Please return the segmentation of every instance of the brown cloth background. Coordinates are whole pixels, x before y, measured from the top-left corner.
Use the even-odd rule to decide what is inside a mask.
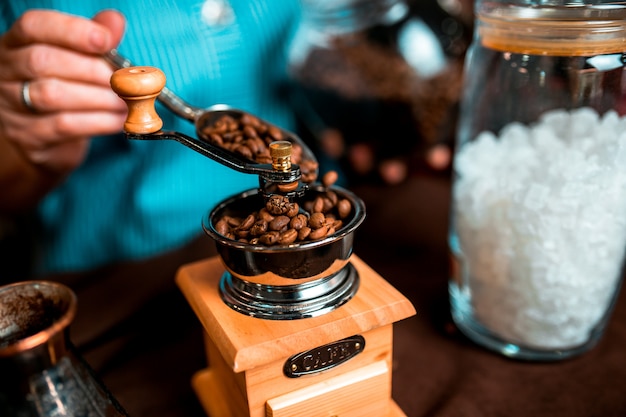
[[[623,291],[604,337],[594,349],[577,358],[551,363],[535,363],[510,360],[477,346],[462,336],[451,323],[447,291],[448,259],[446,239],[448,219],[449,184],[447,179],[417,177],[398,187],[359,186],[353,189],[366,203],[367,219],[356,235],[355,253],[410,299],[417,309],[417,315],[395,324],[394,347],[393,398],[409,417],[438,416],[486,417],[497,416],[565,416],[569,417],[626,416],[626,299]],[[132,417],[201,417],[205,416],[190,386],[191,375],[206,366],[201,326],[174,282],[175,271],[183,264],[215,254],[213,243],[208,237],[201,236],[184,249],[147,261],[113,266],[92,273],[53,278],[67,283],[77,292],[79,303],[78,316],[72,326],[71,337],[84,357]]]

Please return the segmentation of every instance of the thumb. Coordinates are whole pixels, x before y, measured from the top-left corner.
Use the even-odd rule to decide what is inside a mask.
[[[110,49],[114,48],[118,46],[124,34],[126,23],[124,16],[120,12],[113,10],[104,10],[95,15],[92,20],[104,26],[109,30],[111,37],[110,42],[111,40]]]

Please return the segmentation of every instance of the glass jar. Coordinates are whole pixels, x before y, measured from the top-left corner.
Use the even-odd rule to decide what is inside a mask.
[[[626,74],[624,70],[626,45],[626,6],[624,2],[588,1],[484,1],[476,2],[475,36],[466,58],[464,87],[454,160],[450,244],[454,265],[449,287],[453,319],[461,331],[481,345],[511,357],[532,360],[556,360],[583,353],[595,345],[604,331],[620,288],[626,243],[626,94]]]
[[[0,415],[16,417],[89,417],[93,416],[126,417],[126,413],[69,342],[69,327],[76,313],[76,296],[67,286],[49,281],[25,281],[6,285],[0,288]]]
[[[471,33],[460,17],[439,7],[437,1],[421,1],[411,5],[402,0],[303,0],[302,19],[290,47],[288,69],[292,84],[291,97],[300,120],[299,133],[318,154],[320,162],[345,173],[350,182],[377,178],[376,162],[397,158],[420,164],[425,150],[438,143],[452,141],[461,81],[463,58]],[[377,160],[359,167],[350,164],[350,148],[356,144],[368,144]]]

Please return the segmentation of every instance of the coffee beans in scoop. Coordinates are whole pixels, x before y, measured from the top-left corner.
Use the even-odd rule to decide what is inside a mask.
[[[261,120],[253,115],[246,114],[238,118],[228,115],[222,115],[215,122],[204,127],[199,132],[200,139],[235,153],[244,158],[263,164],[272,164],[269,148],[269,143],[276,141],[289,140],[282,130]],[[302,176],[302,181],[306,183],[313,183],[317,178],[318,163],[314,160],[308,159],[304,156],[302,147],[291,140],[292,144],[291,163],[299,165]]]

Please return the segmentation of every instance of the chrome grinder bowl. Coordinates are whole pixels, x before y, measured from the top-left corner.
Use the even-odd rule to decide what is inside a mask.
[[[250,316],[279,320],[303,318],[317,316],[333,310],[351,299],[358,289],[359,279],[356,269],[348,262],[353,250],[354,234],[365,218],[365,206],[362,200],[350,191],[334,186],[329,188],[341,198],[349,199],[352,206],[351,214],[345,219],[342,227],[333,234],[319,240],[298,242],[287,245],[255,245],[230,239],[217,232],[215,225],[219,219],[226,215],[238,217],[244,217],[264,206],[264,199],[259,190],[249,190],[224,200],[203,218],[203,229],[216,243],[217,250],[226,270],[220,282],[220,293],[225,303],[237,311]],[[319,185],[312,185],[303,199],[312,199],[327,189]]]

